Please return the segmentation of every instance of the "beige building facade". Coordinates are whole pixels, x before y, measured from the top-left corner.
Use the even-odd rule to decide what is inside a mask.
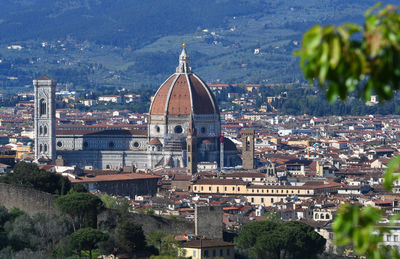
[[[278,185],[254,185],[249,182],[235,179],[199,179],[192,184],[191,189],[192,193],[200,195],[205,194],[210,195],[233,196],[242,196],[246,198],[248,202],[254,205],[259,205],[270,206],[276,202],[284,201],[287,198],[294,198],[295,196],[300,199],[308,199],[320,194],[333,193],[337,193],[337,190],[341,185],[337,183],[329,181],[319,182],[316,184],[305,184],[302,186]]]

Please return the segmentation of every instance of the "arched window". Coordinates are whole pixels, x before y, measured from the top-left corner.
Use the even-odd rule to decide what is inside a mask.
[[[246,151],[249,151],[250,149],[250,137],[247,137],[246,142]]]
[[[47,152],[47,144],[44,144],[44,152]]]
[[[191,145],[189,143],[187,152],[191,152]]]
[[[46,103],[44,99],[41,99],[39,105],[39,115],[41,116],[46,114],[47,110]]]
[[[321,215],[321,219],[325,219],[325,216],[322,212]]]
[[[41,125],[39,128],[39,135],[42,135],[43,133],[43,129]]]
[[[327,212],[326,217],[326,219],[330,219],[330,216]]]
[[[319,219],[319,214],[317,212],[315,215],[315,219]]]
[[[47,126],[44,126],[44,135],[47,135]]]
[[[39,146],[39,151],[42,152],[43,151],[43,147],[41,143]]]

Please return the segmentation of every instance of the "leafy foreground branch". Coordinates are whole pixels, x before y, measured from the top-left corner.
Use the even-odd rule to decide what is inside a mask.
[[[393,96],[393,91],[398,90],[400,86],[400,16],[398,7],[390,5],[376,12],[372,12],[381,5],[379,3],[365,13],[365,22],[363,27],[350,23],[339,26],[324,26],[316,25],[304,34],[302,48],[294,54],[301,57],[300,64],[306,78],[312,82],[316,79],[322,89],[327,88],[327,99],[332,102],[338,97],[342,100],[346,99],[348,95],[356,90],[368,102],[373,91],[378,95],[381,100],[390,100]]]
[[[335,101],[339,96],[341,100],[345,100],[349,94],[355,91],[368,102],[372,93],[376,93],[381,101],[392,99],[394,92],[400,88],[400,19],[399,8],[391,5],[382,8],[377,4],[365,13],[365,22],[363,27],[349,23],[339,26],[324,26],[316,25],[304,34],[301,50],[295,53],[301,58],[300,65],[306,77],[311,82],[316,81],[322,89],[326,89],[327,98],[331,102]],[[351,246],[355,254],[375,258],[400,258],[397,250],[383,246],[383,235],[390,232],[390,228],[380,224],[384,219],[384,211],[370,206],[363,208],[358,205],[347,204],[341,207],[333,224],[337,245],[342,246]],[[390,161],[384,177],[384,187],[391,192],[394,181],[400,179],[400,155]],[[399,217],[399,213],[390,218],[390,225],[394,225]]]

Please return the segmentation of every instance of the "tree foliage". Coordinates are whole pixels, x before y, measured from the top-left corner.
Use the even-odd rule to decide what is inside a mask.
[[[314,231],[314,228],[304,223],[296,221],[288,222],[284,222],[277,220],[268,220],[260,222],[253,222],[244,226],[235,242],[239,248],[246,249],[253,258],[298,258],[301,256],[305,258],[314,258],[324,250],[326,240],[324,238]]]
[[[379,3],[365,13],[365,22],[363,27],[350,23],[339,26],[324,26],[316,25],[304,34],[302,48],[297,53],[301,58],[300,65],[309,81],[316,79],[322,88],[326,87],[328,100],[333,101],[339,96],[342,101],[346,99],[349,93],[357,90],[364,99],[368,101],[373,91],[378,95],[381,100],[390,100],[393,96],[393,91],[398,90],[400,86],[400,15],[397,7],[390,5],[375,11],[381,5]]]
[[[96,246],[98,243],[107,239],[107,234],[106,234],[99,230],[95,229],[88,227],[90,228],[83,228],[73,233],[69,236],[69,241],[72,247],[76,250],[79,257],[81,256],[81,251],[84,250],[88,250],[89,252],[89,258],[91,259],[92,257],[92,251]]]
[[[365,22],[363,27],[348,23],[338,27],[316,25],[305,33],[301,50],[296,53],[301,57],[300,63],[305,75],[310,81],[317,80],[321,88],[326,88],[328,100],[333,101],[339,96],[341,100],[345,100],[351,92],[357,91],[367,102],[370,98],[371,93],[375,92],[381,100],[388,100],[393,98],[394,92],[400,88],[400,15],[399,8],[391,5],[382,8],[377,4],[365,13]],[[340,208],[334,222],[333,227],[338,245],[343,246],[350,245],[356,254],[373,258],[400,258],[397,251],[381,245],[384,233],[390,232],[389,228],[378,225],[383,218],[383,211],[369,206],[362,208],[357,205],[346,204]],[[389,162],[384,178],[384,186],[387,190],[391,190],[394,182],[400,178],[400,155]],[[395,214],[390,220],[391,224],[400,216]]]
[[[97,221],[97,215],[103,208],[103,204],[101,200],[96,196],[89,193],[79,192],[74,192],[74,191],[67,194],[68,195],[61,196],[55,200],[55,204],[60,211],[70,216],[73,220],[74,231],[84,226],[87,227],[96,227]]]
[[[176,240],[174,236],[170,234],[161,238],[161,244],[160,255],[163,256],[169,256],[175,258],[181,258],[179,255],[179,250],[182,246],[180,242]]]
[[[162,232],[160,231],[156,231],[154,232],[150,232],[147,239],[148,244],[158,248],[160,251],[161,249],[161,244],[162,240],[165,236],[166,235]]]
[[[134,220],[130,219],[126,219],[118,225],[116,229],[116,241],[119,247],[123,249],[123,250],[131,255],[133,252],[144,249],[146,245],[146,241],[142,226],[137,224]]]
[[[34,189],[50,193],[63,195],[67,193],[71,188],[71,184],[69,180],[61,175],[55,173],[49,172],[43,170],[39,170],[38,166],[33,163],[19,162],[14,168],[13,172],[8,172],[4,177],[0,179],[1,182],[18,186],[34,188]]]
[[[15,210],[8,212],[2,207],[0,207],[2,220],[3,219],[7,220],[0,223],[0,227],[3,231],[0,231],[0,258],[53,258],[59,255],[62,257],[69,256],[68,252],[61,251],[60,246],[62,242],[72,231],[72,224],[66,217],[53,215],[51,216],[39,213],[33,217],[31,217],[24,213],[21,214],[20,211]]]

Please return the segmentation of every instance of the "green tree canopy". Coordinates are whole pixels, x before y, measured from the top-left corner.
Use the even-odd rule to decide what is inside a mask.
[[[306,258],[314,258],[324,250],[326,240],[324,238],[314,231],[312,227],[302,222],[284,222],[276,220],[265,220],[267,221],[253,222],[244,226],[239,235],[235,241],[239,248],[246,249],[253,258],[299,258],[299,256]]]
[[[101,200],[96,196],[89,193],[81,192],[74,192],[74,191],[67,194],[68,195],[61,196],[55,200],[56,207],[60,209],[64,214],[70,215],[73,220],[74,231],[84,226],[87,227],[96,227],[97,221],[97,215],[103,208],[103,204]]]
[[[38,166],[33,163],[19,162],[14,168],[13,172],[8,172],[5,176],[0,179],[0,183],[1,182],[18,186],[28,187],[36,189],[42,191],[55,194],[66,194],[71,188],[71,184],[69,180],[61,175],[54,173],[48,172],[43,170],[39,170]]]
[[[326,88],[328,100],[334,101],[338,95],[344,101],[351,92],[356,91],[363,97],[365,101],[369,101],[371,93],[375,92],[381,100],[388,100],[393,98],[394,94],[400,87],[400,13],[398,7],[391,5],[382,8],[377,4],[365,13],[365,22],[363,27],[349,23],[339,26],[324,26],[316,25],[304,34],[301,50],[296,53],[301,57],[300,65],[306,77],[311,81],[316,80],[322,88]],[[384,233],[390,232],[390,228],[377,224],[383,217],[383,211],[379,209],[368,206],[362,209],[357,205],[346,204],[339,209],[333,225],[337,244],[341,246],[351,246],[356,254],[373,258],[400,258],[398,252],[382,245]],[[400,155],[389,162],[384,178],[384,186],[387,190],[391,190],[394,182],[400,179]],[[399,216],[398,214],[391,217],[390,221],[393,225]]]
[[[96,246],[98,243],[107,239],[107,234],[106,234],[99,230],[95,229],[88,227],[90,228],[83,228],[71,234],[68,239],[72,247],[76,250],[79,257],[80,259],[81,255],[81,251],[84,250],[88,250],[89,252],[89,258],[91,259],[92,257],[92,251]]]
[[[159,248],[157,249],[161,250],[161,244],[162,240],[165,236],[166,235],[162,232],[160,231],[157,231],[149,233],[148,238],[147,240],[149,244],[153,246]]]
[[[379,3],[365,13],[365,22],[363,27],[350,23],[339,26],[324,26],[316,25],[304,34],[301,50],[296,53],[301,58],[300,65],[309,81],[316,79],[322,88],[326,87],[328,100],[334,101],[338,95],[342,100],[346,99],[349,93],[356,91],[367,101],[369,101],[371,93],[375,92],[381,100],[390,100],[393,96],[393,91],[400,89],[400,16],[398,7],[389,5],[375,12],[376,8],[381,5]]]
[[[131,255],[136,251],[144,249],[146,245],[146,239],[141,225],[138,225],[134,220],[130,219],[126,219],[117,226],[116,231],[116,241],[118,246]]]

